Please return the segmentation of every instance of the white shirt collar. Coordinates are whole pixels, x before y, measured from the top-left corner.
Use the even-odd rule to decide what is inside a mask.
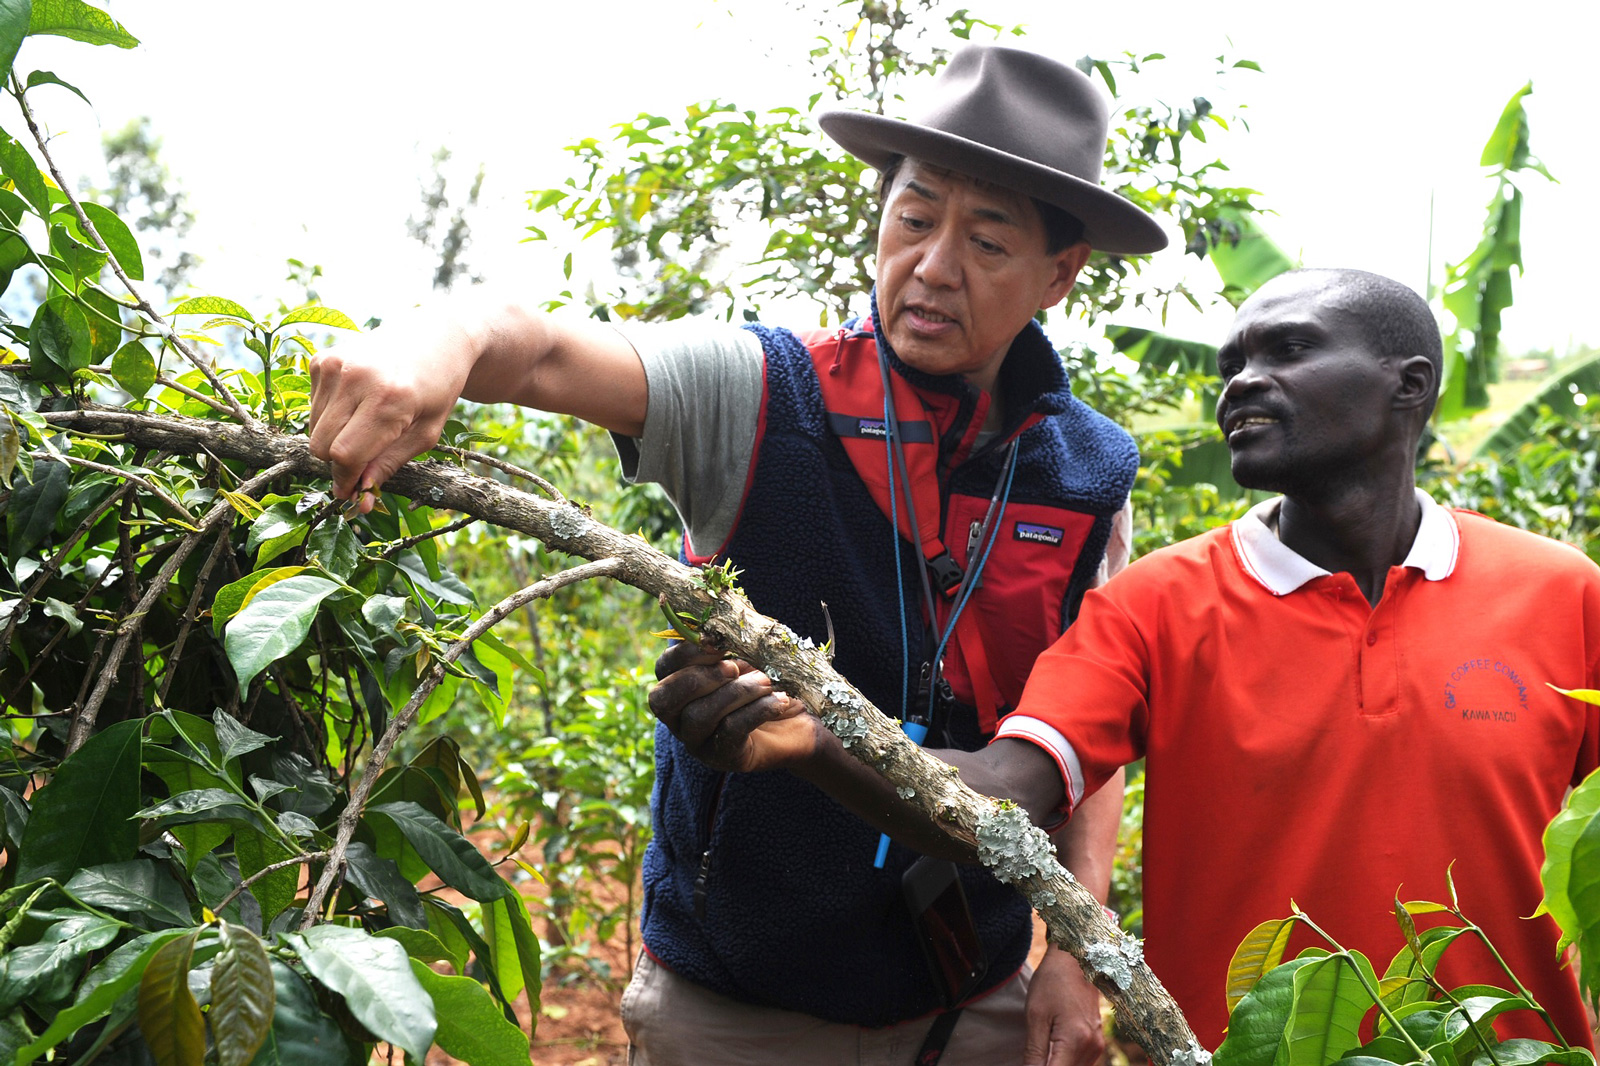
[[[1281,504],[1282,496],[1257,505],[1230,526],[1232,542],[1246,572],[1276,596],[1287,595],[1311,580],[1329,573],[1283,544],[1268,524]],[[1436,581],[1449,577],[1453,570],[1459,553],[1460,533],[1453,515],[1420,489],[1414,489],[1421,508],[1421,520],[1412,547],[1401,565],[1421,570],[1427,580]]]

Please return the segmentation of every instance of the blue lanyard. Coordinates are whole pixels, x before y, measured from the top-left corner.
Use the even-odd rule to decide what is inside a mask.
[[[1012,440],[1002,476],[998,479],[976,541],[983,546],[975,565],[969,553],[968,568],[955,592],[955,605],[937,645],[932,664],[926,720],[913,719],[909,705],[910,652],[904,597],[898,592],[903,586],[896,481],[897,468],[919,561],[919,574],[929,625],[937,629],[935,603],[922,554],[921,534],[892,395],[887,358],[880,348],[879,361],[884,397],[891,535],[895,538],[896,591],[902,649],[902,688],[900,712],[902,730],[919,746],[925,741],[934,713],[945,650],[960,618],[978,584],[978,579],[995,544],[1011,488],[1019,450],[1019,439]],[[881,834],[874,864],[879,869],[885,865],[889,841],[888,834]]]

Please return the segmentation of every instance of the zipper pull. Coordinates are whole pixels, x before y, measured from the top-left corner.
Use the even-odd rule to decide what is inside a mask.
[[[967,546],[967,569],[972,571],[979,561],[978,556],[985,534],[985,524],[981,521],[974,520],[970,525]],[[971,587],[974,591],[981,587],[982,579],[981,572],[976,572],[971,581]]]
[[[706,916],[708,887],[712,854],[711,849],[707,848],[703,853],[693,885],[693,905],[694,913],[697,919],[704,921]]]

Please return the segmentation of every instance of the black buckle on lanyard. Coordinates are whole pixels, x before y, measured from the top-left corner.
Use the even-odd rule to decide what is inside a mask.
[[[946,550],[936,557],[927,560],[926,564],[936,586],[943,595],[951,596],[961,584],[964,574],[963,569]]]

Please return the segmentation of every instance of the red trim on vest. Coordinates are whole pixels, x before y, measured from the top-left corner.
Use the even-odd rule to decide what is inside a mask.
[[[833,332],[817,331],[800,336],[811,353],[827,413],[855,420],[869,435],[876,426],[878,435],[838,436],[855,470],[886,517],[891,514],[887,450],[883,435],[884,393],[873,334],[850,334],[841,329]],[[903,440],[905,460],[911,481],[920,529],[914,538],[903,498],[895,502],[896,527],[903,538],[918,544],[925,558],[932,559],[947,552],[938,530],[942,511],[938,478],[938,444],[941,425],[939,403],[932,403],[901,377],[891,372],[889,376],[897,418],[902,428],[925,422],[930,441]]]

